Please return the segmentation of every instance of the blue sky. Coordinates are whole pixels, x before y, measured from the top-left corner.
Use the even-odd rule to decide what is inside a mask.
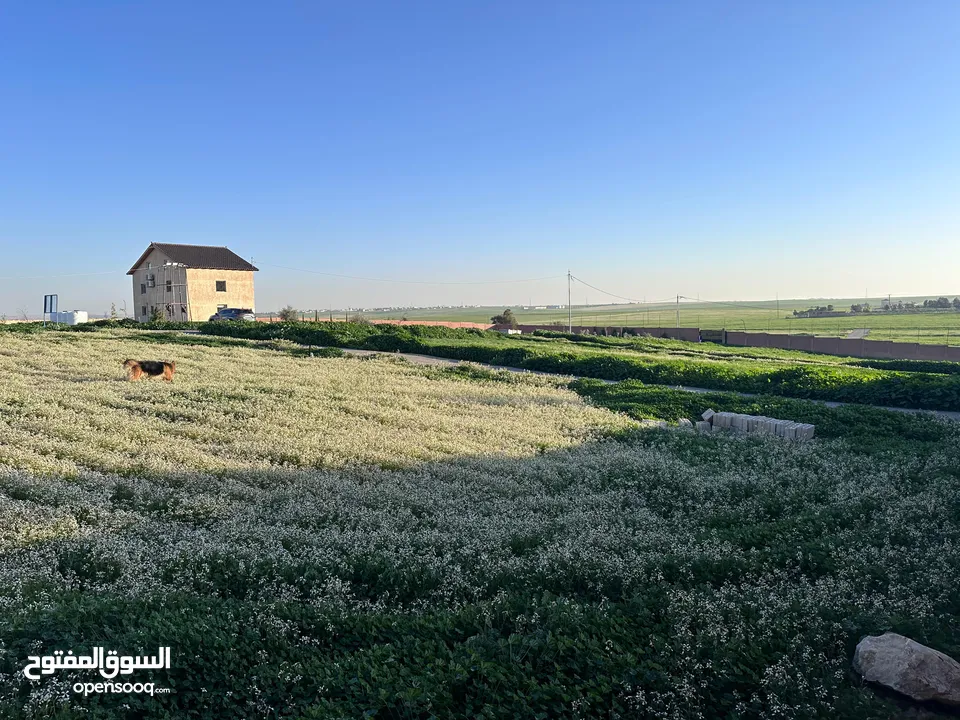
[[[98,313],[133,297],[125,272],[150,241],[227,245],[262,267],[257,279],[257,309],[395,304],[562,302],[565,280],[503,285],[412,285],[333,279],[277,266],[389,279],[472,282],[563,275],[568,268],[592,284],[629,297],[765,298],[960,293],[960,47],[960,4],[953,2],[523,2],[55,2],[0,2],[0,313],[39,312],[44,292],[59,292],[62,306]],[[41,280],[21,278],[110,271],[116,274]]]

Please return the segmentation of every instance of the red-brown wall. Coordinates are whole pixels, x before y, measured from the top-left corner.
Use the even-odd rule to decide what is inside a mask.
[[[726,331],[726,344],[731,345],[758,347],[773,347],[844,356],[883,359],[904,359],[960,361],[960,347],[914,343],[906,343],[860,339],[854,339],[761,333],[748,333],[740,331]]]

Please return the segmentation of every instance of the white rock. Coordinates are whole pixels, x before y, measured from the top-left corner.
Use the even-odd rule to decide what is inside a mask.
[[[693,424],[690,420],[685,418],[681,418],[678,422],[679,427],[684,428],[692,428]]]
[[[853,660],[853,667],[865,680],[883,685],[919,701],[934,701],[960,708],[960,663],[944,654],[901,635],[893,633],[886,633],[880,636],[866,636],[857,646]]]

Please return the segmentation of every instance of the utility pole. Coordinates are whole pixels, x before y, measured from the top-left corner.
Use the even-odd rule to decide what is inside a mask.
[[[567,280],[568,278],[568,333],[572,333],[572,304],[571,306],[572,298],[572,275],[568,268]]]

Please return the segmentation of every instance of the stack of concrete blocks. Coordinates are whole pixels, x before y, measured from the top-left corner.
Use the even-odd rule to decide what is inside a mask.
[[[749,432],[772,435],[792,440],[808,440],[813,439],[815,432],[815,425],[758,416],[754,416],[728,412],[717,412],[709,409],[702,414],[703,421],[697,423],[697,429],[702,432],[709,430],[716,431],[728,429],[743,432]]]

